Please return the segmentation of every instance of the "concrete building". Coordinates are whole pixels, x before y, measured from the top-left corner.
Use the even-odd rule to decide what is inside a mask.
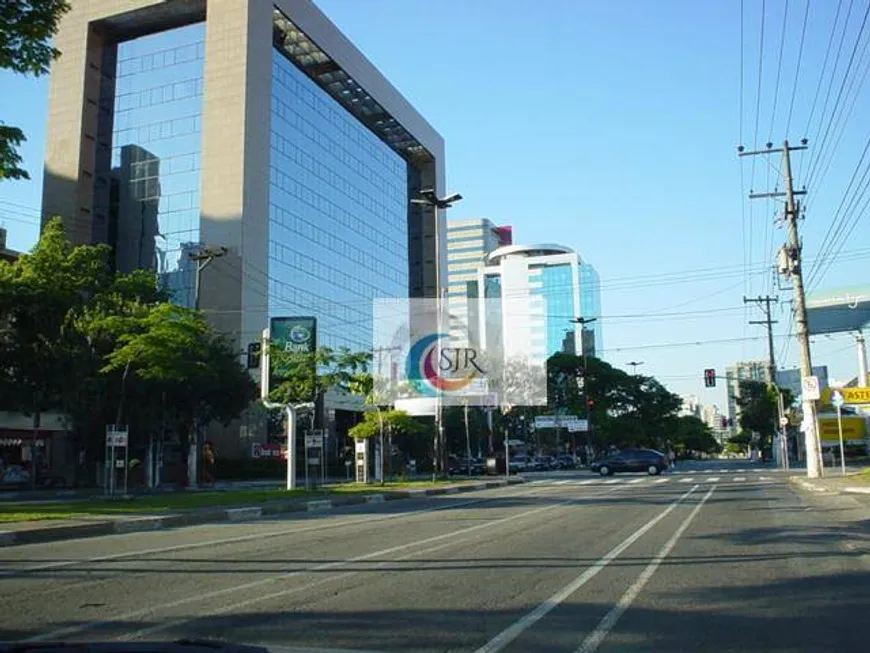
[[[733,422],[735,430],[739,430],[739,419],[740,411],[736,400],[740,395],[740,381],[750,381],[767,382],[767,362],[760,360],[740,361],[726,368],[726,384],[728,407],[728,418]]]
[[[790,390],[795,400],[799,399],[802,393],[802,376],[799,368],[784,370],[777,370],[776,377],[777,386],[781,388]],[[819,378],[820,389],[824,389],[829,387],[829,378],[827,366],[818,366],[813,368],[813,375]]]
[[[373,297],[437,297],[446,280],[446,251],[441,252],[440,280],[436,263],[436,232],[446,238],[445,224],[430,208],[408,203],[423,186],[444,193],[444,146],[442,138],[310,0],[91,0],[74,3],[62,20],[54,43],[63,54],[53,65],[50,84],[43,206],[44,216],[61,215],[75,243],[111,243],[119,270],[143,266],[158,268],[180,303],[193,303],[188,253],[200,245],[225,246],[229,252],[204,269],[200,303],[218,329],[232,335],[240,346],[256,338],[272,316],[316,315],[319,344],[370,349]]]
[[[497,311],[488,307],[479,317],[481,342],[488,347],[495,345],[501,347],[507,356],[521,356],[533,361],[542,361],[559,351],[597,355],[602,351],[602,328],[598,273],[572,249],[559,245],[513,245],[499,248],[486,256],[486,264],[478,271],[477,292],[479,297],[499,301]],[[574,317],[597,317],[597,321],[585,327],[571,322]]]
[[[681,396],[682,404],[679,413],[680,416],[692,416],[700,418],[702,406],[701,406],[699,398],[695,395]]]
[[[490,220],[482,218],[457,221],[448,221],[447,226],[447,308],[449,313],[450,327],[454,337],[461,339],[467,334],[468,314],[468,296],[477,297],[478,271],[484,266],[487,255],[500,247],[512,244],[512,229],[508,226],[495,226]]]
[[[10,263],[15,261],[19,257],[20,253],[16,251],[7,248],[7,232],[5,228],[0,228],[0,260],[6,261]]]

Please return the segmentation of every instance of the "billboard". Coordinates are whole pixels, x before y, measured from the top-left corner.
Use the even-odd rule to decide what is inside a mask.
[[[436,399],[444,405],[504,406],[545,405],[547,401],[546,359],[527,344],[534,342],[529,325],[511,324],[517,342],[527,343],[525,347],[506,348],[504,337],[488,337],[485,329],[475,329],[468,319],[472,314],[482,319],[503,314],[500,300],[469,298],[464,315],[448,314],[446,302],[440,304],[434,299],[403,298],[376,300],[373,309],[373,377],[375,394],[387,404],[412,399]]]
[[[317,319],[309,316],[295,316],[293,317],[273,317],[270,321],[270,337],[271,343],[269,388],[274,389],[283,381],[287,379],[292,369],[297,368],[301,362],[307,365],[310,357],[311,374],[316,370],[314,356],[317,346]]]
[[[870,286],[853,287],[808,294],[806,299],[807,317],[807,324],[810,335],[859,331],[867,327],[870,322]]]

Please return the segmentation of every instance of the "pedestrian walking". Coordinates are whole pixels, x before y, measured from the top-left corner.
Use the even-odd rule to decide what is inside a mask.
[[[671,468],[675,466],[676,459],[676,455],[674,449],[670,449],[668,455]]]

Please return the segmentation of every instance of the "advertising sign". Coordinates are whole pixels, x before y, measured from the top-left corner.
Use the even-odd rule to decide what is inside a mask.
[[[270,359],[270,377],[269,388],[274,389],[289,375],[289,371],[299,362],[293,355],[314,355],[317,345],[317,322],[315,317],[296,317],[275,317],[270,319],[270,337],[272,345]],[[311,364],[313,373],[314,360],[312,356]]]
[[[866,432],[866,423],[863,417],[842,416],[842,422],[843,440],[848,444],[863,444]],[[821,441],[828,443],[837,443],[839,440],[839,431],[837,419],[820,417],[819,421]]]

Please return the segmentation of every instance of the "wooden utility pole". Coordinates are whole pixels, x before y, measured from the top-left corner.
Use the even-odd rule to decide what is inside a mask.
[[[739,150],[739,156],[754,156],[780,153],[782,157],[782,172],[784,180],[785,190],[772,192],[750,194],[750,199],[785,197],[785,220],[788,227],[788,240],[782,251],[786,268],[780,271],[792,281],[794,296],[794,315],[796,327],[796,335],[799,345],[801,374],[803,378],[812,376],[812,366],[805,299],[805,293],[802,269],[802,247],[798,232],[798,222],[800,210],[796,197],[807,193],[803,190],[794,191],[790,157],[790,152],[807,149],[805,138],[799,146],[791,146],[786,139],[781,148],[773,148],[771,143],[766,144],[768,149],[750,152]],[[815,401],[804,396],[802,400],[803,408],[803,426],[807,459],[807,477],[816,479],[822,475],[821,450],[817,429],[817,414]]]

